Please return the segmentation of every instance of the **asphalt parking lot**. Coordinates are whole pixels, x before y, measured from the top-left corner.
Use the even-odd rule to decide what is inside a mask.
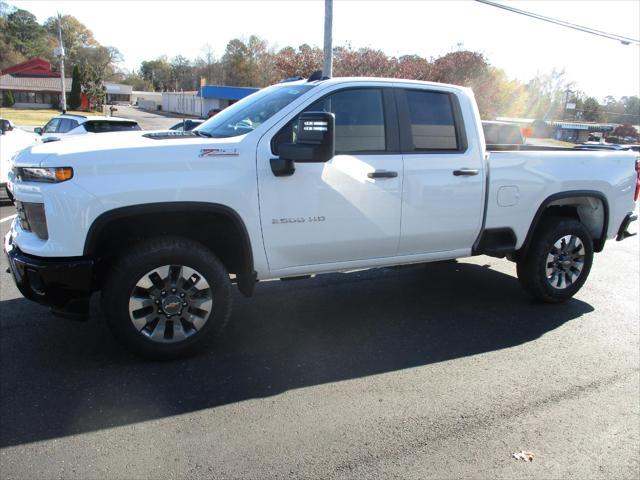
[[[640,437],[639,278],[638,238],[609,243],[596,260],[589,280],[575,299],[555,307],[530,301],[517,285],[513,263],[482,256],[460,262],[320,276],[308,281],[260,283],[252,300],[237,294],[231,324],[215,349],[188,360],[168,363],[145,362],[124,351],[108,333],[96,308],[90,322],[76,323],[51,317],[47,309],[22,299],[12,283],[2,255],[0,281],[0,474],[3,479],[100,478],[548,478],[638,478]],[[532,463],[515,460],[510,455],[523,449],[535,453]],[[13,207],[0,207],[0,220],[14,214]],[[11,222],[3,221],[0,226],[3,236]]]
[[[152,112],[143,110],[133,106],[126,106],[118,105],[116,110],[113,115],[116,116],[134,120],[140,125],[143,130],[165,130],[178,123],[184,118],[177,114],[162,112]]]

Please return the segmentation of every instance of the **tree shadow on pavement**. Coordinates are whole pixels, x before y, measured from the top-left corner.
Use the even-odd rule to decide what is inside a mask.
[[[235,309],[229,327],[216,346],[192,359],[157,363],[141,360],[122,349],[111,337],[97,309],[91,321],[81,324],[52,318],[46,309],[22,299],[0,302],[1,326],[0,447],[76,434],[191,412],[254,398],[275,395],[283,391],[416,367],[516,346],[536,339],[566,322],[593,310],[592,306],[575,299],[560,305],[535,304],[526,296],[513,277],[479,265],[462,263],[422,265],[345,274],[328,274],[304,281],[260,283],[252,300],[236,295]]]

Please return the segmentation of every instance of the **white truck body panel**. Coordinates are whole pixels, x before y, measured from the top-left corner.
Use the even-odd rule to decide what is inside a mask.
[[[25,253],[41,257],[82,257],[87,236],[93,222],[102,214],[121,207],[167,202],[206,202],[231,208],[239,215],[247,229],[258,279],[409,263],[469,256],[482,228],[510,228],[521,248],[537,211],[549,196],[568,191],[598,191],[606,200],[609,209],[607,235],[614,237],[625,215],[634,210],[635,154],[623,152],[563,152],[519,151],[487,154],[478,111],[471,90],[456,86],[388,79],[334,79],[321,82],[249,133],[230,138],[188,138],[157,140],[144,137],[145,132],[124,132],[89,135],[32,147],[23,151],[15,160],[15,167],[73,167],[74,179],[58,184],[16,182],[14,194],[18,201],[44,203],[50,237],[43,241],[14,222],[11,233],[17,246]],[[331,91],[361,86],[402,87],[448,92],[456,95],[460,105],[468,147],[464,153],[392,153],[380,155],[337,155],[326,163],[297,164],[295,175],[275,178],[270,168],[271,137],[312,102]],[[396,178],[370,180],[366,174],[375,170],[398,171]],[[453,177],[452,171],[462,168],[478,169],[477,176]],[[220,149],[229,154],[212,156],[201,155],[207,149]],[[251,95],[230,108],[240,109],[251,99]],[[585,208],[599,207],[586,201]],[[305,222],[288,221],[303,218]]]

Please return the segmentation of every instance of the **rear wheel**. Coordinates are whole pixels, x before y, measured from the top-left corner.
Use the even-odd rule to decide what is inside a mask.
[[[135,353],[152,359],[170,359],[192,355],[212,340],[226,325],[231,309],[231,288],[228,275],[221,261],[201,244],[182,238],[162,238],[142,243],[126,252],[118,261],[107,277],[102,293],[103,307],[109,325],[116,337]]]
[[[593,244],[590,234],[583,224],[574,219],[552,217],[544,221],[540,226],[533,239],[526,257],[520,259],[517,263],[518,279],[525,290],[537,299],[550,303],[559,303],[572,297],[578,292],[585,282],[589,274],[593,259]]]

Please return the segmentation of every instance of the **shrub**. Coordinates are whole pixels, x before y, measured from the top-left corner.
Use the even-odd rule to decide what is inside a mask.
[[[15,103],[15,101],[13,93],[10,89],[9,91],[7,91],[3,97],[3,106],[6,107],[12,107]]]

